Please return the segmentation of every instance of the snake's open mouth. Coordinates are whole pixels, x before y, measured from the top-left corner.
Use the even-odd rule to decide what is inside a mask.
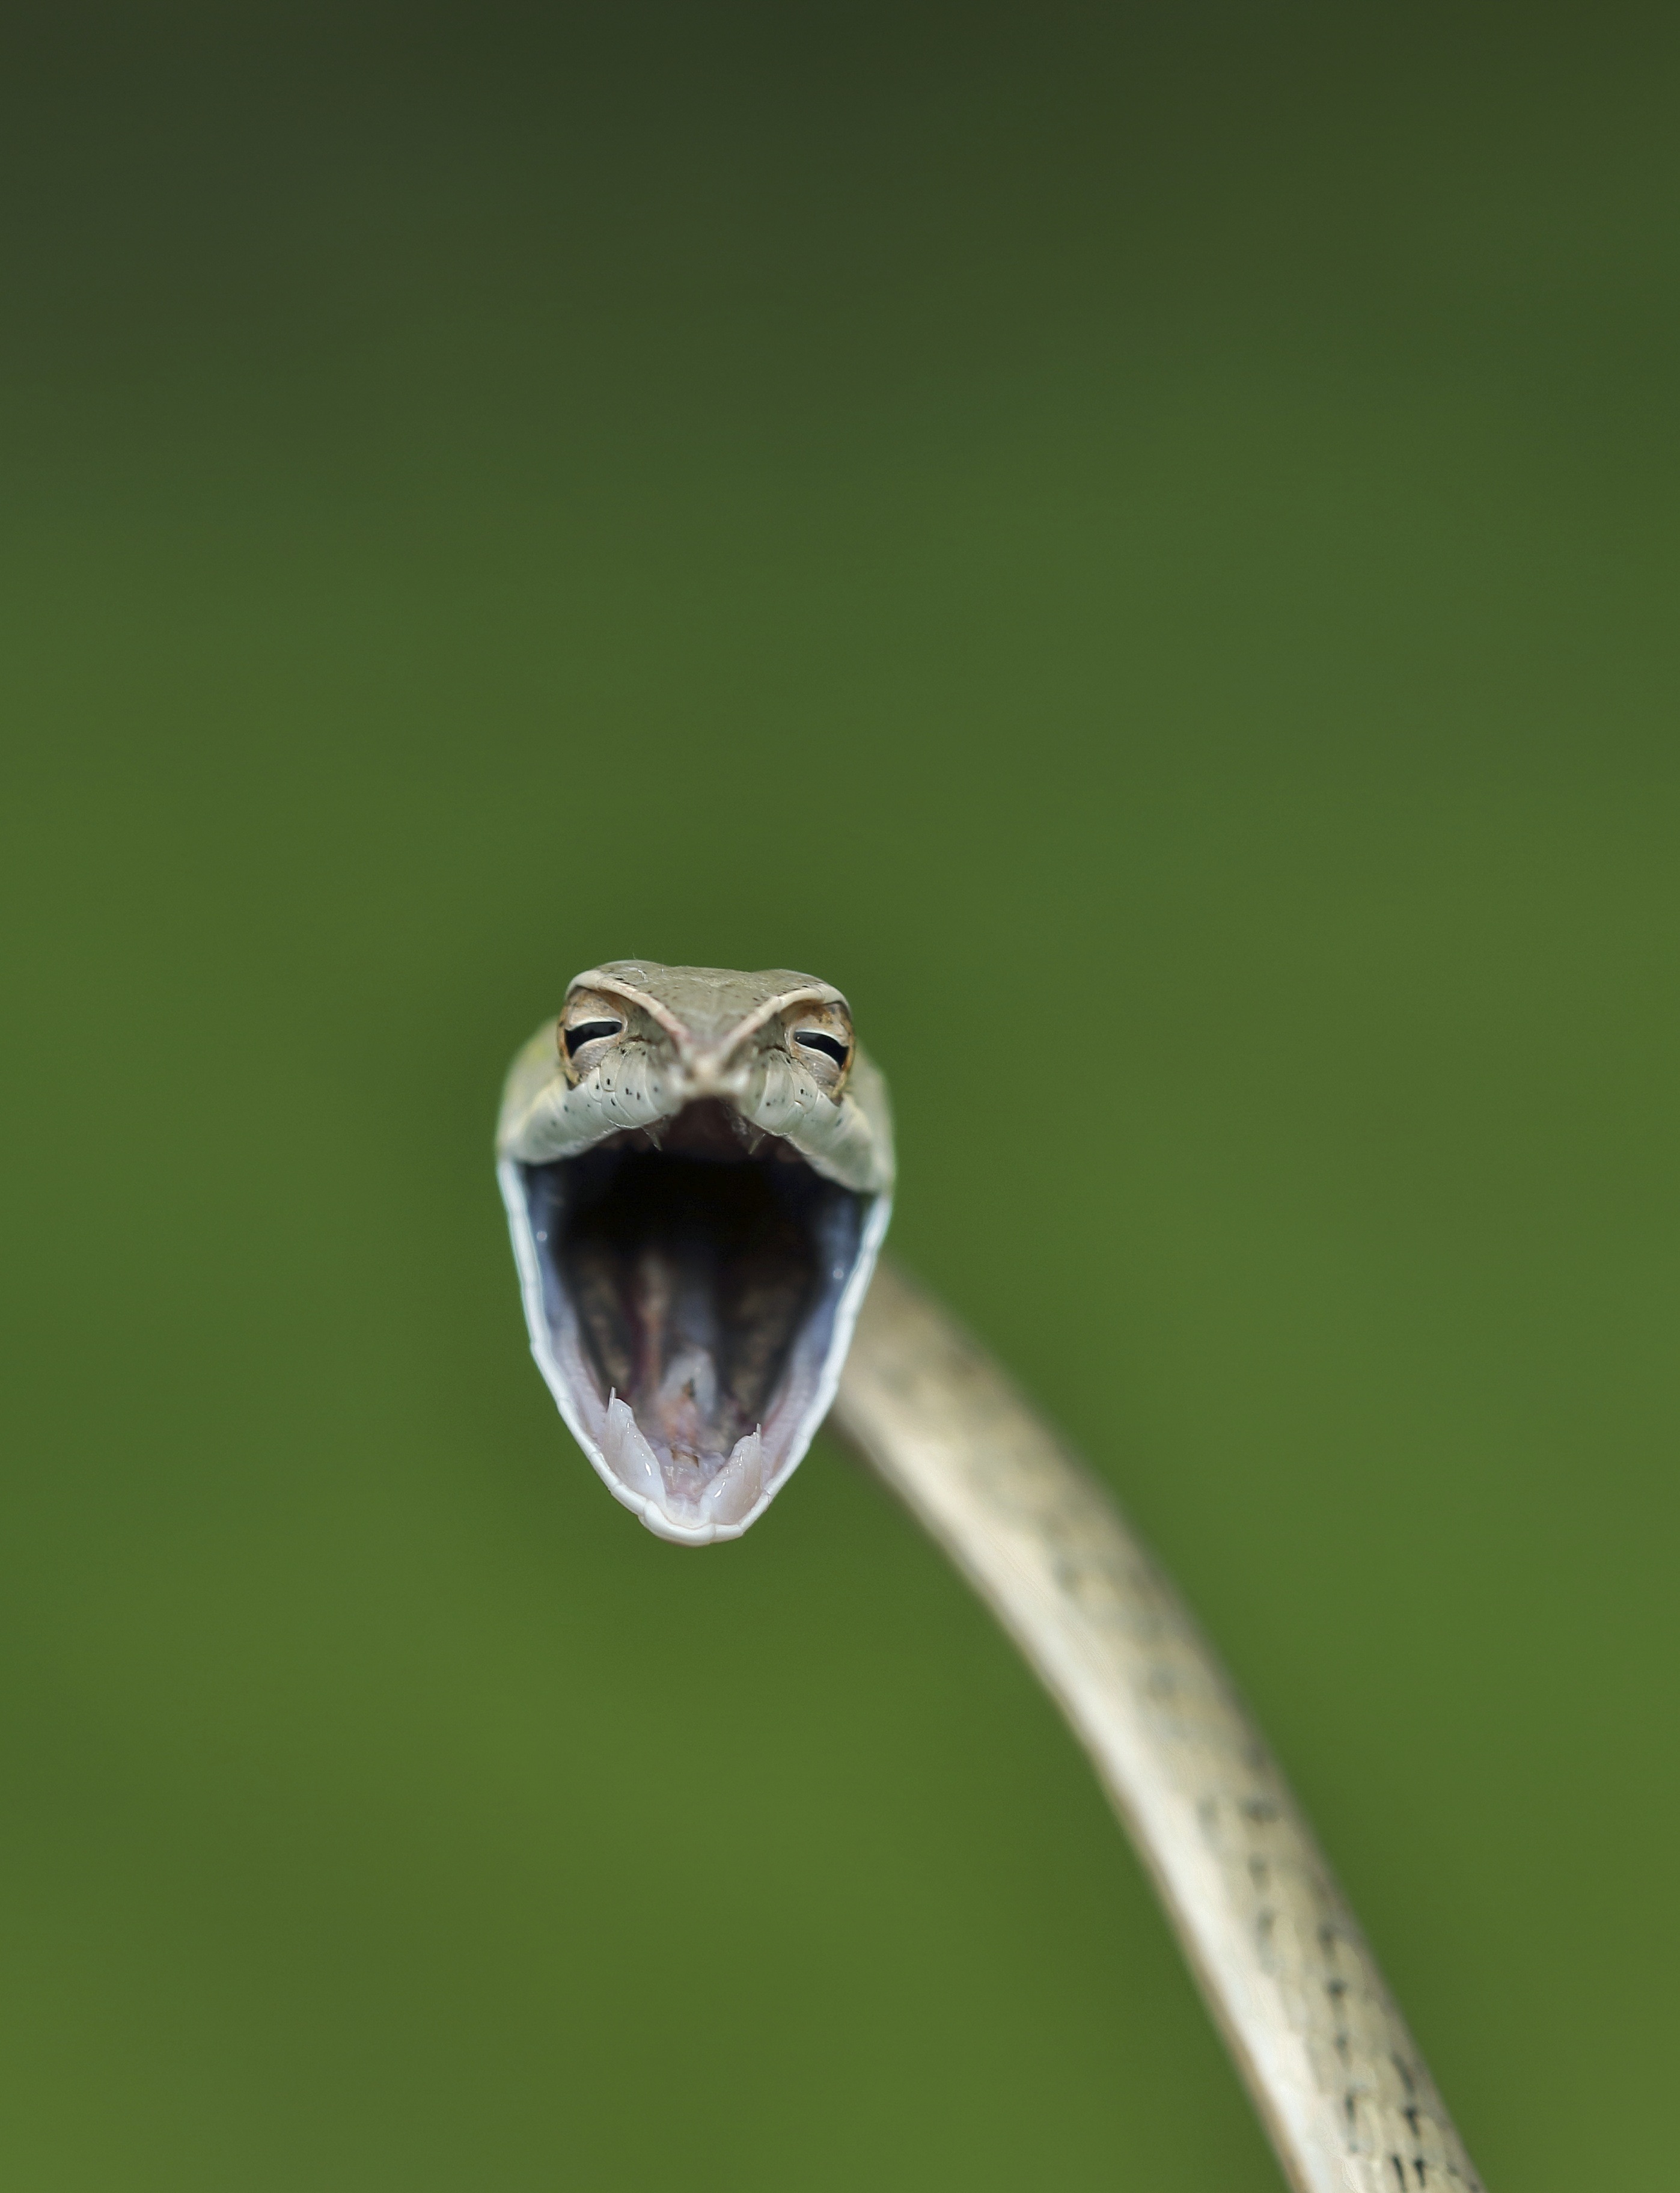
[[[860,1194],[821,1176],[784,1140],[751,1130],[720,1100],[692,1102],[658,1133],[621,1131],[579,1156],[534,1164],[504,1161],[503,1184],[521,1251],[535,1354],[563,1414],[611,1490],[661,1536],[692,1543],[740,1535],[797,1463],[826,1410],[886,1217],[885,1198]]]

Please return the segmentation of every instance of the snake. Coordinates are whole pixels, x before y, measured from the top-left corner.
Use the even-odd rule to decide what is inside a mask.
[[[792,970],[740,971],[614,960],[580,972],[508,1071],[495,1151],[532,1353],[568,1429],[609,1492],[662,1540],[696,1547],[740,1537],[786,1486],[825,1421],[879,1474],[990,1606],[1067,1721],[1136,1849],[1294,2193],[1481,2193],[1482,2183],[1347,1900],[1255,1721],[1180,1595],[1105,1487],[995,1360],[932,1293],[881,1253],[892,1205],[895,1156],[887,1081],[855,1039],[849,1002],[836,987]]]

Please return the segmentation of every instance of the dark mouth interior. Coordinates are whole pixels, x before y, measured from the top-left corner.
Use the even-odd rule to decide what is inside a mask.
[[[800,1342],[816,1321],[831,1322],[838,1287],[857,1256],[864,1198],[819,1177],[782,1142],[765,1137],[750,1151],[740,1126],[720,1104],[695,1104],[677,1118],[656,1149],[642,1133],[620,1137],[580,1158],[524,1169],[531,1218],[550,1271],[565,1291],[577,1318],[580,1344],[604,1402],[610,1392],[630,1403],[643,1435],[677,1461],[714,1465],[769,1417]]]

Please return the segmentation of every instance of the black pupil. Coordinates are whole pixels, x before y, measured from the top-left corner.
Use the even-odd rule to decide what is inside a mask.
[[[798,1031],[794,1039],[802,1046],[825,1053],[837,1065],[843,1065],[848,1055],[848,1046],[832,1036],[815,1031]]]
[[[581,1046],[595,1039],[616,1034],[623,1026],[622,1022],[616,1020],[598,1020],[579,1024],[567,1031],[565,1039],[568,1056],[574,1056]]]

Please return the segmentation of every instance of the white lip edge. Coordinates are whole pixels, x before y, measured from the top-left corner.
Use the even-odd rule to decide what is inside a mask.
[[[797,1428],[789,1460],[776,1481],[740,1521],[686,1526],[676,1521],[650,1497],[630,1492],[611,1470],[600,1447],[588,1436],[550,1351],[540,1264],[515,1158],[499,1158],[496,1174],[509,1222],[531,1353],[569,1430],[614,1498],[634,1513],[653,1534],[671,1543],[700,1546],[739,1537],[761,1516],[803,1461],[832,1403],[864,1299],[885,1236],[893,1205],[889,1191],[871,1195],[856,1259],[836,1308],[830,1343],[814,1394]]]

